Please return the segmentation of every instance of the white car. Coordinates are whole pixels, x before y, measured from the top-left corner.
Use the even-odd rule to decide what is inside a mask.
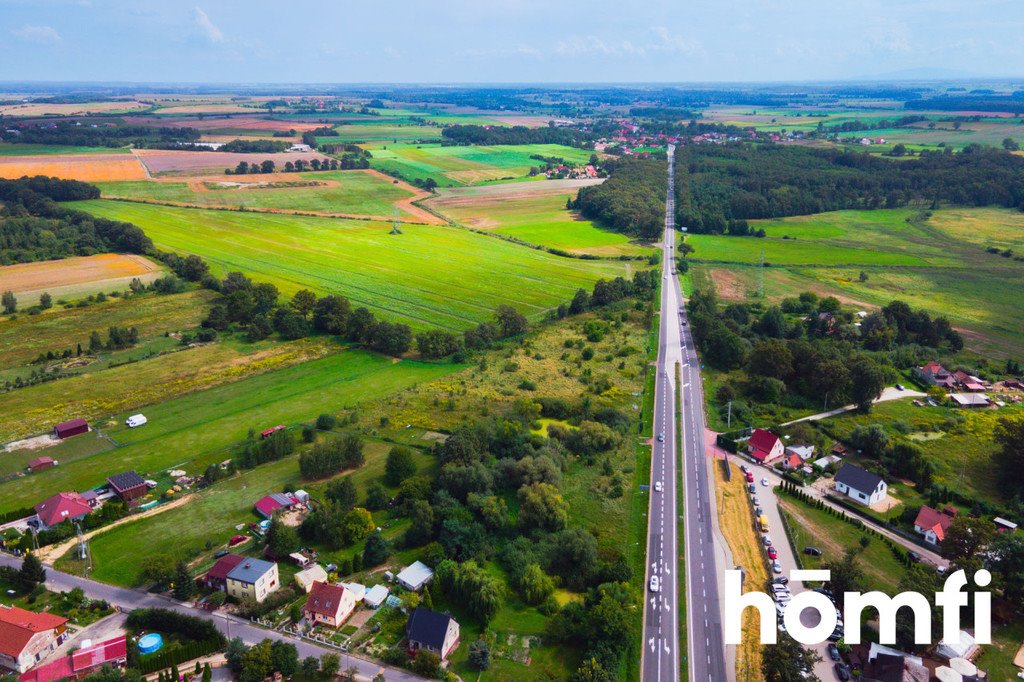
[[[663,484],[661,481],[657,481],[656,483],[655,481],[654,487],[655,491],[659,493],[663,491]]]
[[[657,437],[658,442],[664,442],[665,438],[664,433],[660,432]]]
[[[776,560],[772,562],[772,569],[774,573],[778,574],[782,574],[782,567],[779,561]]]
[[[764,536],[763,537],[763,543],[766,547],[774,545],[770,537],[766,535]]]
[[[762,478],[761,483],[761,485],[767,487],[769,484],[769,482],[767,478]]]
[[[660,592],[660,578],[656,575],[652,575],[650,579],[650,591],[655,593]]]

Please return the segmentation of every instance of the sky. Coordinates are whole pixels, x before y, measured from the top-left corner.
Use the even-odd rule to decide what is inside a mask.
[[[340,0],[269,2],[259,0],[0,0],[0,81],[56,81],[208,83],[598,83],[814,81],[932,72],[963,76],[1024,77],[1024,3],[1019,0],[601,0]]]

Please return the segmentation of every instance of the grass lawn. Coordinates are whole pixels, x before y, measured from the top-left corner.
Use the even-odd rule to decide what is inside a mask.
[[[113,298],[81,308],[64,309],[55,303],[55,307],[39,315],[20,315],[14,320],[9,319],[0,324],[0,369],[22,366],[35,360],[39,353],[48,351],[61,352],[69,348],[74,351],[80,342],[86,350],[91,331],[98,331],[105,338],[110,326],[137,327],[141,339],[149,338],[167,332],[195,328],[207,314],[209,303],[215,294],[204,289],[181,294],[133,296],[125,298]]]
[[[988,247],[1024,249],[1024,222],[1018,212],[995,209],[948,209],[937,210],[926,221],[910,210],[846,211],[760,222],[768,234],[767,238],[690,235],[686,240],[696,248],[693,265],[694,277],[697,282],[714,282],[723,300],[743,300],[759,291],[763,278],[765,299],[774,301],[806,291],[835,296],[842,302],[872,310],[897,299],[937,316],[945,316],[964,333],[968,348],[999,359],[1024,352],[1024,304],[1017,294],[1018,282],[1024,281],[1024,263],[985,252]],[[758,268],[762,250],[770,267]]]
[[[79,459],[33,475],[31,499],[26,499],[23,482],[18,479],[0,484],[0,510],[19,508],[61,490],[84,490],[99,484],[109,475],[132,468],[147,476],[170,467],[185,469],[190,474],[198,474],[210,463],[226,459],[230,446],[242,440],[249,429],[282,423],[289,424],[312,420],[317,414],[349,407],[458,370],[460,366],[400,361],[354,350],[349,350],[176,398],[146,408],[147,426],[129,430],[122,422],[133,409],[112,416],[105,432],[122,446],[113,451]]]
[[[1024,639],[1024,619],[1001,627],[993,626],[992,644],[983,647],[983,652],[975,662],[981,670],[986,672],[991,680],[1015,680],[1021,669],[1013,665],[1013,660]]]
[[[567,198],[575,197],[577,188],[568,187],[561,191],[547,187],[544,181],[525,183],[514,183],[500,186],[508,192],[475,194],[463,189],[442,190],[437,198],[428,200],[427,205],[437,211],[473,228],[491,231],[527,242],[574,253],[608,256],[631,255],[644,255],[654,252],[649,246],[631,241],[628,236],[600,228],[592,222],[565,208]]]
[[[395,203],[413,196],[410,192],[377,175],[359,171],[334,171],[328,172],[279,174],[247,179],[241,176],[223,176],[222,180],[183,182],[139,181],[98,183],[104,197],[111,197],[175,202],[207,207],[224,208],[282,209],[287,210],[390,217]],[[286,186],[290,183],[310,183],[316,186]],[[272,182],[271,186],[258,186],[256,182]],[[231,183],[246,183],[241,187],[234,187]],[[224,182],[222,187],[215,182]]]
[[[895,558],[889,546],[877,537],[869,534],[821,509],[809,505],[788,495],[780,495],[779,504],[786,520],[787,532],[791,534],[793,545],[800,552],[804,546],[813,546],[822,549],[823,557],[811,557],[801,554],[802,568],[815,569],[827,562],[840,560],[847,549],[854,548],[860,550],[858,560],[865,577],[868,590],[879,590],[891,595],[897,592],[898,584],[905,571],[905,566]],[[860,540],[866,536],[871,540],[866,548],[861,549]]]
[[[129,154],[130,150],[126,147],[119,148],[70,146],[37,144],[9,143],[0,143],[0,156],[29,156],[33,155],[48,156],[53,156],[79,154],[102,154],[106,155],[120,153]]]
[[[143,228],[159,247],[205,257],[216,274],[238,269],[259,281],[273,282],[287,296],[302,288],[348,296],[354,306],[365,305],[388,319],[404,322],[418,329],[438,327],[460,330],[492,318],[494,309],[500,304],[512,304],[533,320],[543,318],[548,311],[571,299],[577,288],[590,288],[595,280],[626,273],[624,264],[570,259],[448,226],[406,226],[401,235],[392,235],[390,224],[325,218],[200,210],[101,200],[71,204],[99,216],[131,222]]]
[[[529,157],[536,155],[561,158],[573,163],[585,163],[590,157],[591,151],[550,144],[479,146],[446,146],[427,144],[376,144],[368,147],[373,155],[370,165],[381,170],[396,170],[408,179],[433,179],[442,187],[470,185],[509,178],[523,178],[527,176],[529,169],[543,163]]]

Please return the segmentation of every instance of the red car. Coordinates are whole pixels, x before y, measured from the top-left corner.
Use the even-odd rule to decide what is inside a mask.
[[[237,535],[232,537],[228,544],[233,547],[246,541],[250,538],[246,535]]]
[[[774,546],[769,546],[767,550],[768,555],[770,559],[774,560],[778,558],[778,553]]]
[[[749,471],[746,474],[746,479],[748,483],[753,483],[754,481],[754,477],[753,472]]]

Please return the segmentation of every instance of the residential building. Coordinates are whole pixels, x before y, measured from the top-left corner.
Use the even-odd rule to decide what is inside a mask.
[[[420,650],[426,650],[436,654],[444,661],[458,645],[460,632],[459,624],[449,614],[441,613],[419,606],[409,617],[406,630],[408,642],[408,649],[411,655]]]
[[[307,568],[300,571],[295,574],[294,579],[299,588],[308,594],[316,582],[328,582],[328,572],[319,564],[315,564]]]
[[[780,437],[769,431],[762,429],[754,429],[749,440],[748,444],[750,455],[756,460],[763,464],[767,465],[772,463],[777,460],[781,459],[784,453],[784,446]]]
[[[264,497],[257,501],[254,506],[257,512],[266,519],[270,519],[274,513],[280,510],[287,510],[292,508],[298,504],[298,500],[290,494],[276,493]]]
[[[972,659],[982,650],[975,640],[968,632],[960,630],[957,638],[952,640],[942,639],[934,647],[934,653],[937,658],[944,660],[948,660],[956,658]]]
[[[785,448],[785,452],[787,455],[796,454],[804,461],[810,460],[815,455],[815,446],[811,445],[792,445]]]
[[[425,585],[432,580],[434,573],[428,566],[417,560],[398,574],[397,579],[400,585],[406,589],[412,591],[418,591]]]
[[[955,406],[967,408],[975,408],[988,407],[991,403],[990,399],[985,395],[981,393],[953,393],[948,396]]]
[[[62,492],[54,495],[35,506],[36,517],[38,521],[40,530],[45,530],[67,520],[77,521],[83,518],[92,511],[92,507],[76,492]]]
[[[866,506],[880,502],[887,496],[887,485],[883,479],[875,473],[869,472],[847,462],[840,468],[835,478],[835,487],[837,491]]]
[[[115,667],[123,667],[127,661],[127,644],[125,634],[90,646],[84,647],[69,655],[33,669],[21,675],[19,682],[54,682],[67,679],[81,679],[95,672],[104,665]]]
[[[129,471],[112,476],[107,479],[112,491],[129,507],[135,507],[138,503],[138,498],[143,496],[149,491],[145,480],[134,471]]]
[[[277,563],[253,558],[246,558],[229,572],[226,579],[226,590],[228,595],[237,599],[251,598],[258,602],[262,602],[267,595],[279,588],[279,577]]]
[[[787,453],[782,461],[782,467],[790,472],[798,469],[803,466],[803,461],[799,455],[795,453]]]
[[[914,522],[914,531],[923,536],[925,541],[933,545],[941,543],[945,537],[946,532],[956,515],[956,510],[948,507],[940,511],[927,506],[922,506]]]
[[[320,624],[334,628],[340,627],[345,620],[351,615],[356,605],[356,599],[354,593],[343,586],[317,581],[312,586],[307,601],[303,608],[303,614],[306,620],[315,625]]]
[[[920,368],[915,368],[913,372],[916,377],[925,383],[949,389],[955,388],[956,382],[951,373],[946,370],[942,365],[935,361],[931,361]]]
[[[26,671],[44,658],[59,646],[69,636],[66,629],[67,619],[48,613],[36,613],[12,606],[0,605],[0,666],[21,673]]]
[[[245,558],[235,554],[228,554],[219,558],[207,573],[204,579],[207,585],[215,589],[225,590],[228,576]]]

